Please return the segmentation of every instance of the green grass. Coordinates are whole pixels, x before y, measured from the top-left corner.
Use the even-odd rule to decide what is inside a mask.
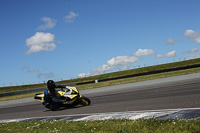
[[[0,97],[0,101],[6,101],[13,100],[26,98],[30,98],[30,97],[34,98],[35,94],[38,93],[44,93],[42,92],[33,92],[31,93],[23,94],[10,96]]]
[[[67,80],[55,82],[58,84],[77,83],[78,83],[82,82],[98,80],[111,78],[123,76],[135,74],[140,73],[148,72],[157,70],[161,70],[166,69],[179,67],[188,66],[196,64],[200,64],[200,58],[198,59],[196,59],[184,61],[172,63],[164,64],[160,65],[152,66],[141,68],[129,70],[116,72],[110,73],[99,75],[89,77],[73,79],[71,80]],[[13,91],[22,90],[37,88],[44,87],[47,85],[44,83],[42,84],[30,85],[14,86],[4,87],[0,87],[0,93]]]
[[[94,121],[81,121],[77,122],[69,121],[31,121],[27,122],[5,123],[0,123],[0,133],[11,133],[16,132],[25,133],[29,132],[34,133],[62,133],[67,132],[71,133],[71,132],[75,133],[82,132],[94,132],[103,133],[107,132],[116,133],[125,133],[129,132],[144,133],[167,133],[171,132],[182,133],[196,132],[200,132],[200,120],[159,120],[155,118],[150,118],[152,119],[149,119],[129,120],[124,119],[120,120],[116,120]]]
[[[0,93],[8,92],[21,90],[25,90],[37,88],[46,87],[46,83],[44,84],[43,82],[43,84],[29,85],[15,86],[1,87],[0,88]]]

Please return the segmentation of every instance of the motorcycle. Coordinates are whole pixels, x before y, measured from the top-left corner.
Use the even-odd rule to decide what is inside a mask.
[[[64,101],[62,102],[54,102],[54,100],[51,101],[53,102],[46,102],[44,99],[44,95],[45,95],[44,93],[40,93],[36,94],[35,95],[34,99],[39,100],[37,101],[42,102],[43,105],[47,108],[53,111],[58,110],[62,107],[72,107],[78,105],[86,106],[90,105],[91,102],[90,99],[84,96],[80,95],[79,90],[75,87],[66,86],[65,88],[60,88],[58,91],[56,88],[57,93],[57,97],[61,98],[59,99],[65,99],[61,101]]]

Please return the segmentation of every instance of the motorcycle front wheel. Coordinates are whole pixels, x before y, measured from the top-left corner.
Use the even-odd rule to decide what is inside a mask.
[[[82,96],[80,99],[80,105],[85,106],[91,105],[90,104],[91,102],[89,98]]]

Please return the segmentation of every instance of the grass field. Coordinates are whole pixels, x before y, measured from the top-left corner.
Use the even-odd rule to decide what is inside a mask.
[[[11,133],[15,132],[20,133],[25,133],[29,132],[34,133],[62,133],[67,132],[72,133],[86,132],[91,133],[89,132],[108,133],[106,132],[113,133],[130,133],[134,132],[139,133],[174,133],[172,132],[179,133],[195,133],[200,132],[200,121],[198,120],[161,120],[154,118],[149,119],[129,120],[124,119],[120,120],[115,120],[93,121],[81,121],[77,122],[69,121],[31,121],[27,122],[9,123],[0,123],[0,133]]]

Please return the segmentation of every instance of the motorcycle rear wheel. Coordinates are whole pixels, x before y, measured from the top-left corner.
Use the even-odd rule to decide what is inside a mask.
[[[50,110],[54,111],[59,110],[59,104],[57,103],[52,103],[54,104],[50,104]]]

